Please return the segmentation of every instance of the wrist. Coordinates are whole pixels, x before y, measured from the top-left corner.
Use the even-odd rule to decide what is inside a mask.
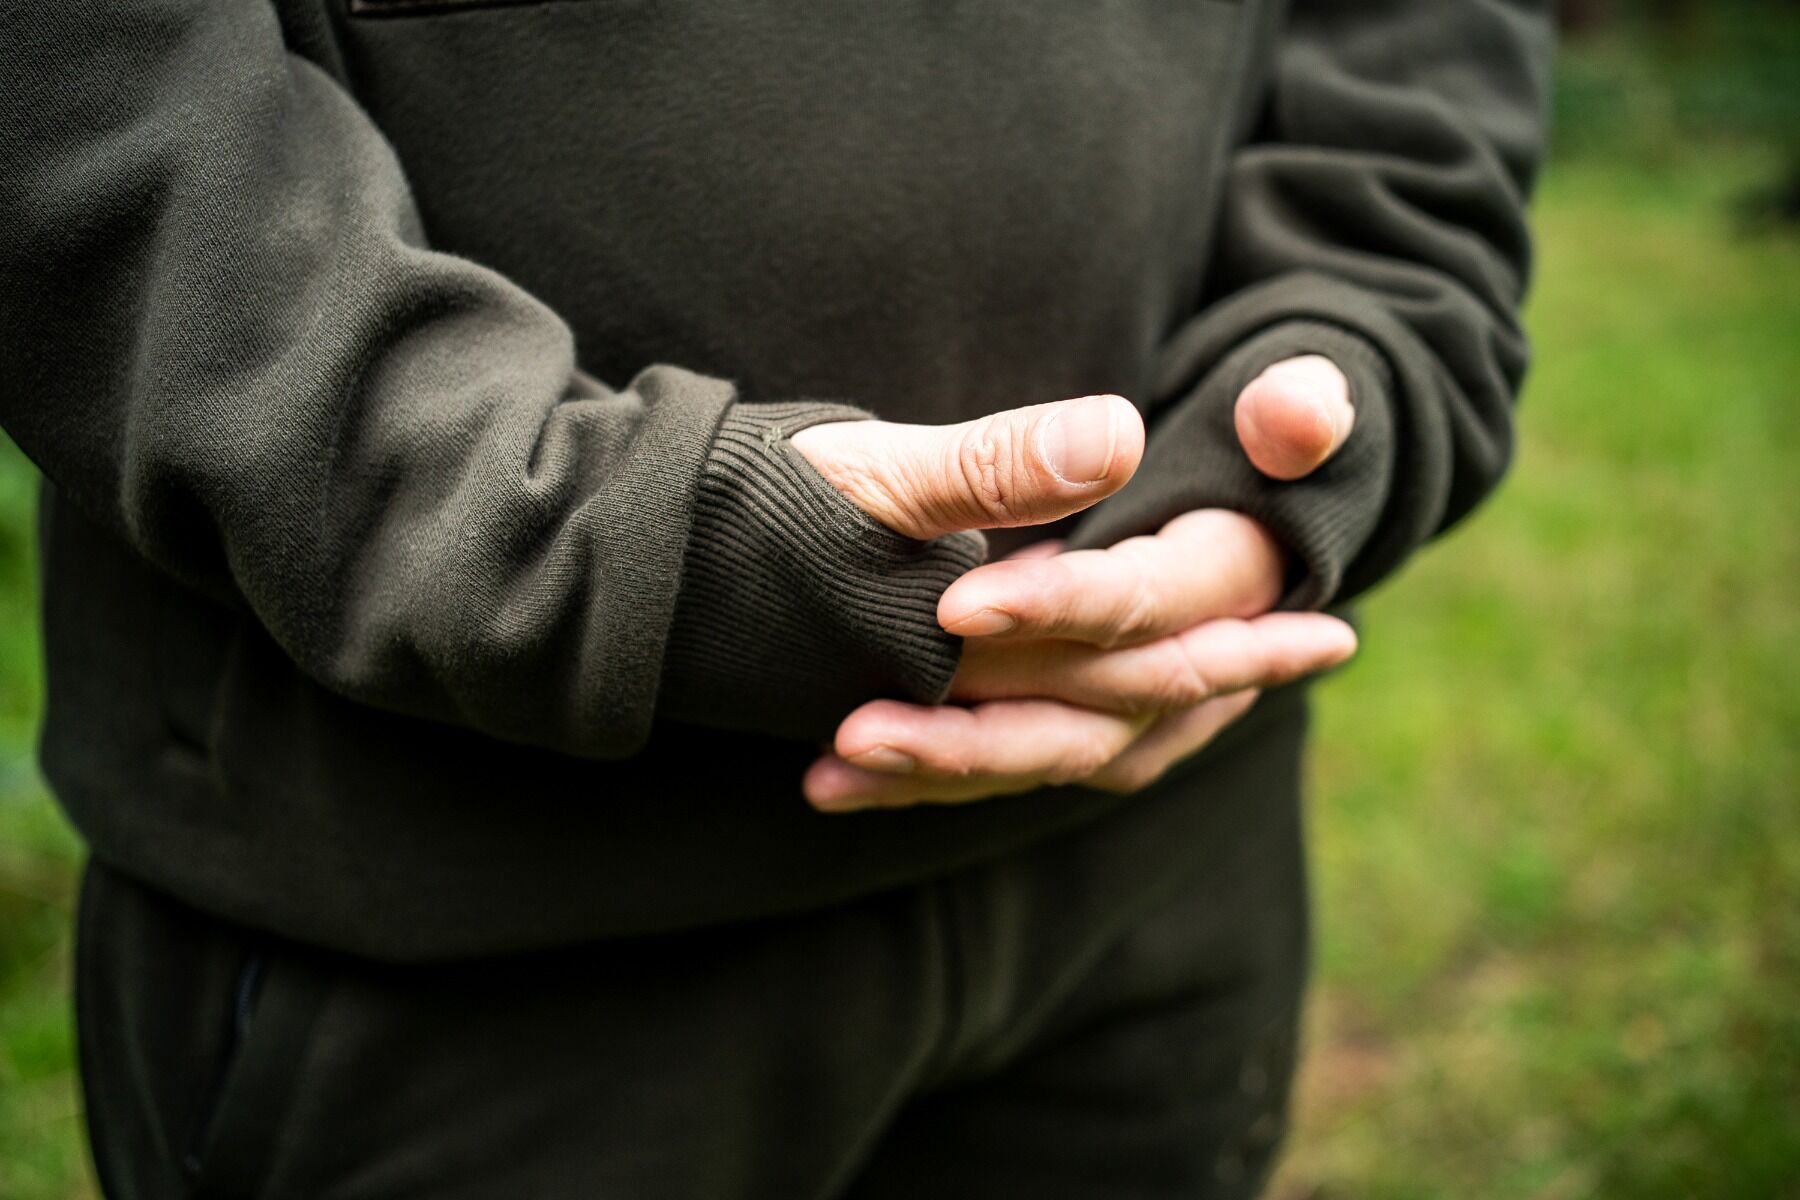
[[[1382,354],[1355,334],[1318,321],[1289,321],[1259,333],[1223,356],[1190,390],[1160,413],[1134,487],[1096,510],[1069,536],[1072,549],[1103,546],[1153,530],[1172,513],[1220,507],[1249,515],[1273,532],[1282,546],[1286,581],[1279,607],[1300,610],[1324,608],[1367,587],[1375,570],[1365,552],[1391,500],[1396,439],[1392,409],[1393,382]],[[1279,481],[1259,470],[1243,447],[1236,424],[1238,401],[1247,386],[1273,364],[1304,355],[1322,355],[1344,372],[1355,417],[1351,430],[1332,456],[1301,478]]]
[[[800,403],[737,405],[722,424],[703,476],[664,667],[658,713],[665,717],[721,728],[748,728],[790,737],[818,737],[847,711],[877,696],[901,696],[926,703],[940,698],[955,668],[961,643],[936,625],[936,600],[952,581],[980,562],[984,548],[978,534],[924,543],[902,537],[874,522],[834,489],[792,446],[791,431],[824,422],[867,425],[863,412],[843,405]]]

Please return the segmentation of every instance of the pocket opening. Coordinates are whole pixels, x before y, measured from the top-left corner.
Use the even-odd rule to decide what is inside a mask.
[[[207,1109],[197,1124],[185,1166],[192,1196],[198,1199],[236,1200],[259,1194],[297,1089],[301,1066],[328,988],[328,978],[298,949],[275,956],[267,943],[248,952],[231,995],[229,1043]]]
[[[260,950],[253,949],[247,953],[235,979],[228,1012],[226,1037],[190,1135],[182,1166],[191,1183],[197,1181],[203,1172],[206,1145],[219,1118],[227,1081],[247,1041],[264,972],[264,959]]]

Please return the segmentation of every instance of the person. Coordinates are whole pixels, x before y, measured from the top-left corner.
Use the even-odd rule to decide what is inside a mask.
[[[1353,650],[1343,606],[1476,506],[1504,470],[1526,350],[1518,324],[1551,36],[1546,4],[1516,0],[1198,0],[1190,4],[812,6],[471,0],[91,0],[9,7],[0,46],[0,423],[42,470],[47,779],[91,849],[78,915],[76,1003],[82,1078],[98,1179],[109,1197],[550,1197],[1233,1196],[1258,1189],[1282,1133],[1307,948],[1299,805],[1305,682]]]

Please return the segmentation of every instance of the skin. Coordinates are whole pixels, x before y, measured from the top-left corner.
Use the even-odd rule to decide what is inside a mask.
[[[1138,792],[1247,712],[1260,690],[1335,666],[1355,653],[1355,635],[1345,623],[1319,613],[1273,613],[1288,567],[1283,549],[1258,522],[1215,508],[1182,514],[1156,533],[1104,549],[1065,552],[1045,542],[965,574],[939,602],[939,623],[966,640],[947,703],[929,707],[881,699],[862,706],[840,723],[830,752],[810,766],[802,784],[809,803],[827,813],[975,800],[1072,782],[1120,793]],[[1089,397],[1013,410],[960,425],[941,427],[855,422],[816,425],[792,440],[824,477],[872,516],[909,537],[928,538],[952,531],[1045,523],[1085,508],[1123,487],[1142,459],[1144,432],[1136,410],[1120,397]],[[1299,479],[1325,463],[1346,441],[1355,420],[1344,375],[1329,359],[1311,355],[1274,364],[1244,388],[1235,408],[1237,436],[1252,464],[1274,479]]]

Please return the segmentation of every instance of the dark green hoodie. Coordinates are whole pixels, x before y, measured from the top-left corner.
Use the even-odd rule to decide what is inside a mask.
[[[1152,432],[1140,477],[1075,526],[1077,544],[1102,545],[1197,506],[1231,505],[1268,522],[1301,563],[1287,603],[1314,607],[1349,599],[1474,505],[1503,471],[1525,350],[1515,319],[1528,257],[1521,211],[1536,164],[1550,31],[1546,4],[1504,0],[1090,0],[1080,4],[393,0],[3,0],[0,20],[0,422],[43,470],[49,709],[42,759],[56,792],[101,858],[206,910],[388,959],[441,958],[795,910],[931,874],[1095,818],[1120,800],[1070,788],[951,809],[826,818],[804,806],[797,779],[839,716],[877,694],[941,699],[958,649],[934,624],[936,596],[983,552],[975,534],[920,545],[886,532],[830,489],[784,441],[804,423],[849,416],[935,422],[1105,390],[1139,402]],[[1308,481],[1277,485],[1253,473],[1231,435],[1231,400],[1262,365],[1305,351],[1331,355],[1350,375],[1359,422],[1346,450]]]

